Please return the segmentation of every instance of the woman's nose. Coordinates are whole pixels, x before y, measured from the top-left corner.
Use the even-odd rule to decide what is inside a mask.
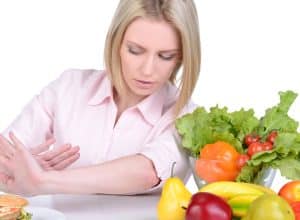
[[[147,56],[144,61],[142,65],[142,73],[145,75],[150,75],[154,73],[155,65],[155,57],[153,56]]]

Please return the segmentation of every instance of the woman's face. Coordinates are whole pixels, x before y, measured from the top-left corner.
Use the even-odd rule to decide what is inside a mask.
[[[128,27],[125,33],[121,46],[120,53],[123,77],[127,88],[127,96],[138,101],[155,92],[168,81],[176,65],[179,61],[181,52],[179,36],[171,25],[165,21],[159,21],[146,18],[136,18]]]

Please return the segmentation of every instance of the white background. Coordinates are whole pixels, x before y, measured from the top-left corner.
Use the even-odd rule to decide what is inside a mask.
[[[214,105],[228,106],[230,110],[236,110],[242,107],[255,109],[257,116],[261,116],[266,108],[276,104],[278,100],[278,91],[290,89],[300,94],[300,84],[298,78],[300,71],[300,7],[297,0],[195,0],[199,13],[202,48],[202,67],[199,81],[193,96],[195,102],[208,108]],[[103,49],[106,32],[118,1],[82,0],[73,1],[69,0],[54,0],[50,1],[30,0],[0,1],[0,132],[17,116],[26,103],[45,86],[67,68],[103,68]],[[290,110],[291,116],[300,121],[300,96]]]

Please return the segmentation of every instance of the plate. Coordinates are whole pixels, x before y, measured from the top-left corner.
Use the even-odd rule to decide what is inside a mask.
[[[26,211],[32,214],[32,220],[66,220],[66,218],[64,214],[54,209],[47,208],[43,207],[29,206],[25,208]]]

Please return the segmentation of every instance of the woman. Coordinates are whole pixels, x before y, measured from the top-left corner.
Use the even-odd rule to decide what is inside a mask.
[[[189,100],[195,86],[200,68],[200,47],[197,12],[193,0],[121,0],[116,11],[106,38],[105,53],[105,71],[89,70],[67,70],[59,78],[43,89],[39,96],[35,97],[0,138],[0,166],[3,172],[0,176],[4,191],[29,195],[62,193],[85,194],[101,193],[110,194],[127,194],[151,192],[159,188],[170,175],[172,162],[177,162],[175,174],[185,180],[189,175],[188,166],[184,153],[176,146],[174,121],[179,115],[192,111],[194,106]],[[181,66],[182,71],[179,89],[174,84]],[[55,138],[54,150],[40,155],[41,152],[54,142]],[[70,145],[80,145],[80,158],[78,159],[78,148],[71,148]],[[68,169],[61,169],[72,164]],[[41,144],[38,148],[32,147]],[[49,157],[52,161],[49,165]]]

